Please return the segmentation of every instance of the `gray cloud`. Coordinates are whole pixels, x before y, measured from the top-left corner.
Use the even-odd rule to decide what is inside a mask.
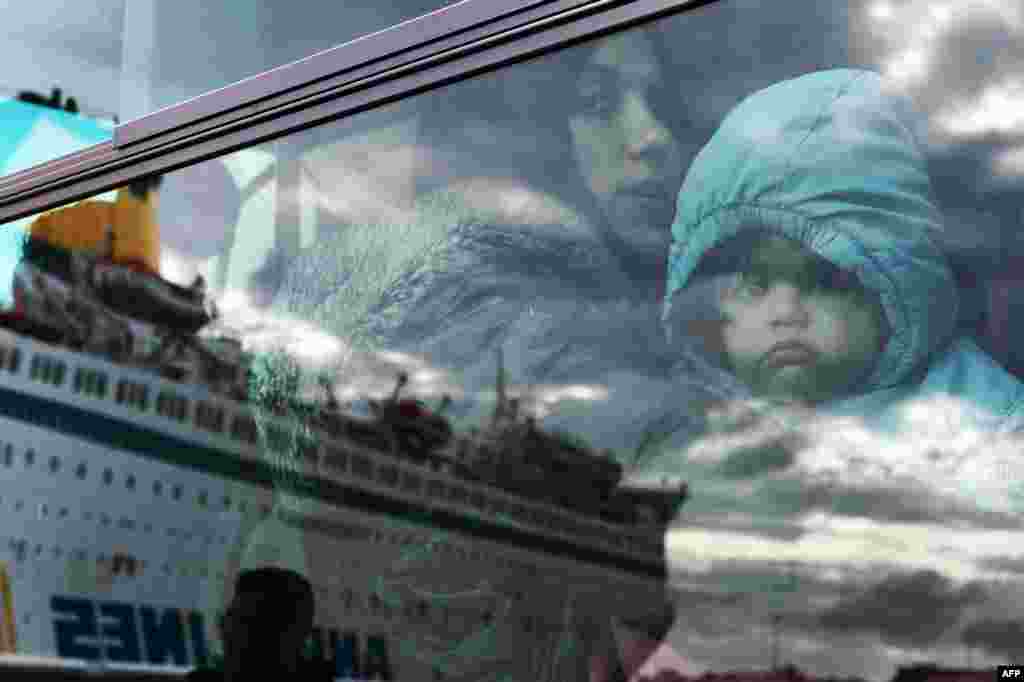
[[[982,648],[992,653],[1005,656],[1013,660],[1019,660],[1024,654],[1024,623],[1017,621],[980,620],[971,623],[964,630],[961,636],[963,643],[968,646]]]
[[[796,453],[807,445],[807,441],[798,434],[787,433],[778,435],[754,446],[737,448],[726,456],[717,467],[718,473],[725,478],[753,478],[786,470],[796,462]]]
[[[920,49],[924,55],[922,73],[906,80],[908,91],[926,111],[934,112],[956,100],[967,101],[977,97],[989,85],[1009,75],[1019,74],[1024,68],[1024,51],[1020,39],[1022,27],[1013,25],[1019,21],[1015,0],[998,0],[988,3],[947,3],[945,19],[937,3],[929,1],[879,2],[875,0],[858,0],[850,3],[850,37],[851,57],[856,61],[885,69],[893,58],[912,49]],[[882,4],[893,9],[888,19],[875,16],[871,8]]]
[[[908,472],[900,475],[884,460],[872,461],[877,470],[860,467],[858,457],[840,454],[836,464],[819,467],[812,452],[804,450],[811,442],[800,433],[773,427],[770,419],[761,419],[735,433],[715,435],[696,448],[668,460],[685,460],[710,465],[706,470],[716,479],[743,482],[751,492],[735,500],[734,512],[749,511],[754,504],[760,509],[761,529],[747,528],[756,534],[776,537],[781,519],[816,511],[824,511],[841,516],[896,523],[950,525],[989,529],[1018,530],[1021,522],[1015,513],[985,509],[974,499],[939,490],[929,483]],[[718,512],[700,517],[709,522],[717,515],[723,529],[734,527]],[[695,498],[688,511],[699,513],[706,500]],[[764,505],[770,503],[773,512],[765,516]]]
[[[958,588],[949,579],[934,571],[929,570],[905,574],[895,574],[863,592],[844,599],[820,615],[819,624],[825,629],[837,632],[866,632],[878,633],[882,640],[897,645],[925,648],[934,644],[959,620],[965,608],[985,601],[985,590],[976,582]]]
[[[1020,573],[1024,578],[1024,557],[1003,557],[984,559],[978,562],[982,567],[988,569],[995,571],[1001,571],[1011,573]]]
[[[771,518],[756,514],[746,513],[737,513],[724,515],[720,512],[687,512],[683,521],[687,526],[754,535],[784,541],[796,541],[805,535],[807,531],[805,527],[792,522],[787,518]]]
[[[105,0],[101,2],[83,2],[68,3],[57,0],[38,0],[30,3],[17,3],[17,7],[5,7],[5,20],[0,32],[8,39],[18,40],[41,52],[61,53],[71,56],[76,60],[95,65],[116,68],[120,65],[124,26],[124,0]]]
[[[1020,528],[1019,518],[1013,514],[984,510],[968,504],[961,500],[950,498],[903,481],[888,487],[871,488],[864,486],[810,482],[799,494],[803,509],[825,509],[839,515],[864,518],[897,523],[933,523],[943,525],[965,524],[973,527],[993,529],[1016,530]]]

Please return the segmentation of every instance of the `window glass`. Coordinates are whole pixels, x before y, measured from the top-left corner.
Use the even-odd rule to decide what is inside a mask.
[[[242,13],[228,3],[212,3],[193,0],[173,4],[143,0],[126,4],[124,11],[123,65],[120,102],[122,120],[130,120],[342,44],[366,34],[378,31],[437,9],[448,3],[443,0],[392,0],[388,2],[372,2],[368,0],[348,0],[337,2],[265,0],[247,7]]]
[[[83,1],[72,5],[52,0],[6,7],[4,24],[0,29],[3,70],[0,76],[0,174],[14,173],[110,139],[119,104],[124,25],[124,2]]]
[[[0,404],[15,464],[31,446],[42,462],[74,453],[70,468],[20,467],[0,495],[7,505],[32,493],[72,520],[33,519],[25,547],[63,545],[67,563],[37,561],[31,551],[10,548],[18,647],[32,654],[125,661],[146,651],[151,662],[231,668],[253,676],[289,662],[339,677],[407,679],[616,679],[704,673],[878,679],[924,674],[915,661],[984,674],[1019,655],[1022,387],[1018,306],[1024,129],[1017,113],[1020,27],[1012,8],[837,2],[801,6],[752,2],[717,3],[480,75],[9,225],[3,339],[7,363]],[[301,605],[302,581],[255,571],[270,566],[301,576],[314,588],[312,611],[294,611],[319,633],[303,648],[304,629],[260,626],[282,593]],[[141,491],[162,480],[175,487],[141,507],[121,482],[131,473]],[[135,574],[97,569],[96,556],[137,558]],[[160,416],[166,394],[197,407],[183,419]],[[153,528],[143,535],[95,520],[126,517]],[[201,494],[261,511],[181,503]],[[109,377],[110,391],[88,391],[87,374]],[[44,380],[54,360],[66,367],[65,381]]]
[[[188,0],[177,4],[152,1],[83,0],[71,6],[58,0],[42,0],[8,7],[0,34],[0,103],[0,175],[17,172],[112,139],[114,124],[131,120],[344,43],[442,7],[443,0],[417,0],[322,2],[307,0],[298,4],[277,0],[251,3],[240,13],[234,5]]]

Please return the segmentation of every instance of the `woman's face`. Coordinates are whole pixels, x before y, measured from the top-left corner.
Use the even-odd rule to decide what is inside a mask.
[[[603,41],[587,61],[577,84],[577,104],[570,118],[570,128],[576,159],[588,187],[599,203],[611,229],[631,250],[662,255],[667,250],[671,224],[682,173],[681,153],[676,139],[656,113],[653,103],[667,76],[658,62],[651,39],[641,31],[632,31]]]

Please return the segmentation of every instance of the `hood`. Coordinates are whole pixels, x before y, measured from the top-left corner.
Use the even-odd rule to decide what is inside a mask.
[[[936,242],[943,224],[914,132],[919,119],[903,99],[886,92],[881,76],[867,71],[842,69],[817,72],[773,85],[750,96],[733,109],[692,164],[680,192],[673,227],[663,316],[667,319],[673,297],[686,286],[705,252],[750,226],[768,226],[839,267],[855,273],[864,287],[878,293],[892,332],[875,369],[861,390],[869,391],[898,384],[950,341],[957,317],[957,293],[951,271]]]

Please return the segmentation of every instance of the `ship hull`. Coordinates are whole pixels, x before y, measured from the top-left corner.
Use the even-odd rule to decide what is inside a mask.
[[[238,570],[252,565],[283,565],[304,572],[314,585],[318,610],[310,656],[327,661],[340,679],[572,679],[584,673],[586,656],[608,646],[609,618],[654,612],[661,604],[664,565],[612,545],[621,541],[610,528],[606,544],[538,530],[536,522],[549,516],[498,492],[411,464],[394,467],[378,456],[372,474],[319,461],[284,464],[221,434],[202,433],[188,420],[157,413],[154,398],[169,390],[193,403],[215,399],[199,389],[179,386],[93,358],[11,335],[0,335],[0,503],[3,510],[2,553],[11,582],[18,653],[121,663],[191,666],[206,662],[220,647],[216,624]],[[78,373],[81,369],[106,375],[107,394],[89,394]],[[148,407],[132,404],[122,382],[149,386]],[[37,356],[63,366],[61,381],[42,369]],[[283,492],[282,475],[300,483]],[[417,489],[404,485],[417,472]],[[21,360],[9,362],[16,347]]]

